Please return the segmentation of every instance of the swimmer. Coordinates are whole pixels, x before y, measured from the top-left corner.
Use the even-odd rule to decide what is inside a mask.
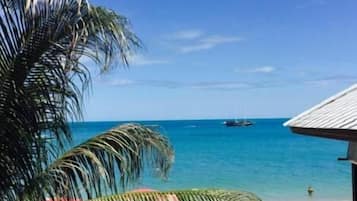
[[[312,195],[314,191],[314,189],[310,186],[309,185],[307,191],[309,196],[313,196]]]

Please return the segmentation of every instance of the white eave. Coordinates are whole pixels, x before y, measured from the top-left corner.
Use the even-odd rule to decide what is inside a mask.
[[[284,123],[284,126],[292,127],[307,128],[330,129],[340,129],[357,130],[357,83],[347,89],[325,100],[308,110],[295,117]]]

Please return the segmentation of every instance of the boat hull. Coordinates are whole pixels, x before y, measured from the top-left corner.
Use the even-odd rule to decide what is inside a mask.
[[[225,121],[224,124],[225,126],[230,127],[243,127],[252,126],[253,124],[252,122],[248,121]]]

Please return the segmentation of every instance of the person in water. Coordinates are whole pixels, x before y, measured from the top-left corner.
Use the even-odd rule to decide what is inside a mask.
[[[309,196],[313,196],[312,195],[314,191],[314,189],[310,186],[308,186],[307,191]]]

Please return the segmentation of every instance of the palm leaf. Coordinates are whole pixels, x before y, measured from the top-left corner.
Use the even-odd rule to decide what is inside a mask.
[[[262,200],[252,193],[240,191],[215,190],[186,190],[184,191],[179,191],[157,192],[136,192],[120,194],[104,197],[98,198],[89,201],[150,201],[260,201]]]
[[[106,70],[111,63],[112,57],[118,56],[127,65],[126,57],[137,47],[136,38],[129,29],[128,23],[123,18],[106,9],[98,8],[101,12],[96,12],[96,7],[90,7],[86,1],[68,0],[50,0],[46,1],[18,0],[0,0],[0,53],[0,200],[25,200],[26,191],[35,184],[40,182],[36,178],[45,171],[52,159],[57,156],[71,141],[71,136],[67,122],[71,120],[81,118],[82,99],[83,93],[90,84],[90,74],[85,64],[80,63],[79,58],[84,55],[94,59]],[[44,187],[38,184],[38,188]],[[104,22],[108,24],[100,24]]]
[[[66,152],[59,158],[58,158],[36,179],[41,182],[46,182],[46,193],[53,198],[57,196],[74,198],[79,197],[86,197],[82,194],[85,192],[88,198],[95,197],[108,193],[118,193],[118,186],[124,187],[130,182],[135,182],[142,174],[145,167],[150,166],[154,167],[156,173],[161,173],[160,176],[165,177],[173,161],[173,150],[166,138],[155,131],[145,127],[135,124],[126,124],[112,129],[89,140],[77,146]],[[39,192],[44,192],[43,188],[35,189],[40,185],[32,185],[32,188],[28,188],[27,191],[30,195]]]

